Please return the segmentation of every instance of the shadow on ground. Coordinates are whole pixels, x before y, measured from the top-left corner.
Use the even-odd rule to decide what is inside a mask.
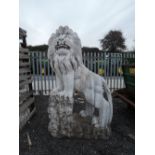
[[[112,123],[111,128],[112,126],[112,135],[106,140],[97,140],[75,139],[66,139],[68,138],[60,139],[52,138],[48,131],[48,123],[49,121],[47,112],[48,102],[48,96],[35,96],[35,101],[37,109],[36,114],[32,118],[22,130],[19,135],[19,151],[20,155],[135,155],[135,143],[134,139],[135,131],[135,113],[134,109],[130,108],[124,103],[119,99],[115,98],[113,101],[114,105],[114,114]],[[27,133],[29,133],[33,146],[29,147],[27,137]]]

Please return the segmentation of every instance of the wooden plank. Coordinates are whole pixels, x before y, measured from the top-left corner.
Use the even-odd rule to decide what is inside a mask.
[[[30,65],[30,63],[28,62],[23,62],[19,61],[19,67],[29,67]]]
[[[30,71],[31,73],[30,68],[19,68],[19,74],[21,74],[30,73]]]
[[[25,102],[26,99],[32,95],[33,95],[33,91],[29,91],[31,92],[26,92],[20,95],[19,100],[19,104],[23,104],[21,103]]]
[[[31,80],[30,79],[32,78],[31,75],[20,75],[19,77],[19,81]]]
[[[20,53],[19,55],[19,59],[28,59],[29,61],[29,57],[30,58],[28,54],[26,54]]]
[[[23,81],[19,83],[19,86],[20,88],[25,85],[28,84],[32,83],[32,79],[24,81]]]
[[[20,123],[19,127],[20,131],[26,124],[28,120],[32,117],[36,110],[36,109],[35,107],[29,115],[28,115],[26,119],[24,119],[24,121]]]
[[[25,109],[29,107],[34,101],[34,97],[32,97],[30,98],[22,104],[20,105],[19,109],[19,113],[23,113],[21,112],[25,111]]]
[[[19,50],[20,53],[29,53],[29,49],[28,48],[24,48],[20,47]]]

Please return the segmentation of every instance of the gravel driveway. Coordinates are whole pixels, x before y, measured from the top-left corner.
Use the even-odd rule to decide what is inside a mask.
[[[48,102],[48,96],[36,96],[35,101],[37,109],[36,113],[22,130],[19,135],[19,151],[20,155],[135,155],[135,142],[134,138],[135,132],[135,110],[130,107],[119,99],[117,98],[113,99],[114,107],[114,113],[113,120],[111,125],[112,129],[112,134],[109,139],[103,140],[97,140],[75,139],[70,139],[64,138],[62,139],[52,138],[47,129],[49,120],[47,112]],[[29,135],[32,143],[31,147],[28,145],[27,132]]]

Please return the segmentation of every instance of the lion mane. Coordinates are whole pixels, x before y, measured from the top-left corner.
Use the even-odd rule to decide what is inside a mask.
[[[76,33],[71,30],[68,26],[63,26],[65,27],[60,26],[56,31],[56,33],[53,33],[50,38],[48,42],[49,47],[48,52],[48,57],[51,62],[50,62],[52,67],[54,70],[55,71],[56,69],[60,71],[58,72],[65,73],[66,73],[72,70],[76,70],[77,69],[79,65],[83,63],[82,60],[81,42],[79,38]]]

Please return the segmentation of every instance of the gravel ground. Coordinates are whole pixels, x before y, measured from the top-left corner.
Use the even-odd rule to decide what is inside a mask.
[[[19,135],[19,154],[22,155],[135,155],[135,142],[134,138],[135,132],[135,110],[129,107],[118,98],[113,99],[114,107],[114,113],[113,120],[111,125],[112,131],[112,135],[108,139],[104,140],[98,140],[76,139],[71,139],[65,138],[61,139],[53,138],[49,133],[47,128],[49,121],[47,112],[48,102],[48,96],[35,96],[35,101],[37,109],[36,113],[22,130]],[[27,133],[29,134],[32,144],[32,146],[28,146]]]

